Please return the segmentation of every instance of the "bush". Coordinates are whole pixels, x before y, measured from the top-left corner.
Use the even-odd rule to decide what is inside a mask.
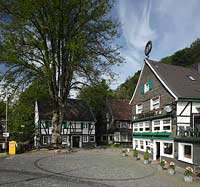
[[[170,162],[168,169],[173,169],[174,171],[175,167],[175,163],[174,162]]]
[[[164,159],[162,161],[161,159],[160,166],[163,167],[167,164],[167,160],[166,162]]]
[[[138,150],[137,152],[136,147],[133,151],[133,157],[138,157]]]
[[[186,167],[184,174],[186,176],[192,176],[193,172],[193,168],[190,167]]]
[[[149,152],[147,150],[144,154],[144,160],[149,160]]]

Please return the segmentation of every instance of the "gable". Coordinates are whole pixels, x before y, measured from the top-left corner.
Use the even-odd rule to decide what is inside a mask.
[[[130,103],[134,106],[140,103],[143,103],[143,108],[149,112],[150,104],[149,100],[153,98],[153,97],[160,96],[160,103],[161,107],[170,102],[174,101],[174,97],[172,95],[166,88],[156,75],[154,73],[150,67],[147,63],[145,63],[141,72],[140,77],[137,84],[135,91],[131,100]],[[143,88],[145,83],[149,83],[149,91],[148,91],[144,93],[144,88]]]

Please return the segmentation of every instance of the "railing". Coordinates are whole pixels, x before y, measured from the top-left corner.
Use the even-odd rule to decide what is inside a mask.
[[[179,127],[178,131],[177,132],[177,137],[180,138],[200,138],[200,127],[194,127],[196,128],[189,127],[183,128],[185,127]]]

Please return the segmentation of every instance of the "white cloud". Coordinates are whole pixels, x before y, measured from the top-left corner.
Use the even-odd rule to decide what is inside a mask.
[[[154,40],[156,39],[156,34],[154,30],[150,27],[151,2],[152,1],[148,1],[140,7],[141,11],[138,11],[138,7],[133,6],[133,1],[121,0],[123,1],[118,1],[118,16],[122,26],[122,37],[124,38],[125,42],[122,49],[120,50],[121,54],[124,58],[126,63],[121,66],[114,69],[119,75],[119,77],[117,81],[112,87],[113,89],[117,87],[117,86],[125,81],[129,76],[133,76],[136,71],[140,69],[143,63],[144,55],[144,48],[147,41],[151,39]]]

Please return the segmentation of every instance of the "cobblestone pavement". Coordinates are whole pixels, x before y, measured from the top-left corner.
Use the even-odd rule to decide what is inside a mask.
[[[158,171],[155,164],[143,165],[142,160],[136,161],[131,157],[133,156],[122,157],[119,149],[95,149],[91,150],[81,150],[67,155],[63,150],[60,154],[53,151],[41,150],[41,151],[0,158],[0,186],[43,186],[41,187],[50,186],[84,187],[98,186],[97,187],[150,187],[200,187],[200,183],[196,182],[190,183],[185,183],[183,180],[183,174],[181,170],[171,177],[166,171]]]

